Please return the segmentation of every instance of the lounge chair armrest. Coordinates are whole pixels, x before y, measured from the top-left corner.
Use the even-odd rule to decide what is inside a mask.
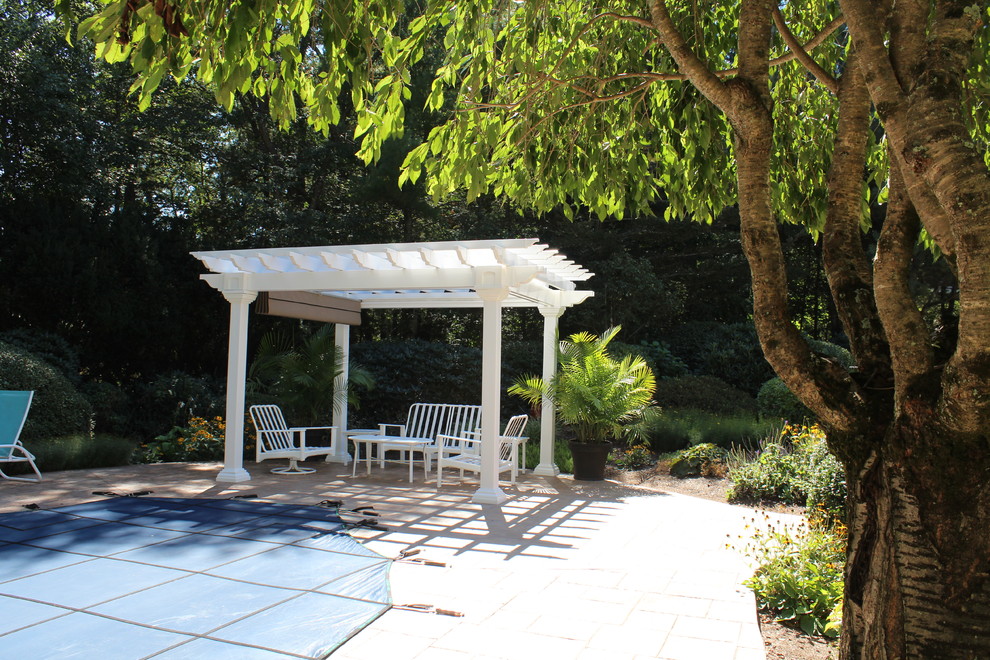
[[[467,438],[460,436],[455,436],[441,434],[437,436],[437,444],[439,456],[444,457],[449,455],[465,453],[465,449],[470,447],[472,451],[476,447],[480,447],[481,443],[480,439]]]
[[[379,428],[381,435],[385,435],[406,436],[406,424],[380,423]],[[393,428],[398,430],[398,432],[390,434],[388,430]]]
[[[35,460],[35,456],[28,451],[26,449],[20,442],[16,442],[13,444],[0,444],[0,459],[6,458],[9,459],[15,457],[15,452],[20,452],[24,458],[27,458],[31,460]]]
[[[313,430],[330,430],[331,442],[331,446],[336,446],[337,427],[333,426],[318,426],[314,427],[292,427],[287,430],[298,436],[298,445],[300,449],[306,449],[306,431]]]

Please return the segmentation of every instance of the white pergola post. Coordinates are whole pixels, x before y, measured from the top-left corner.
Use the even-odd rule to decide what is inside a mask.
[[[481,459],[480,486],[472,498],[472,502],[484,504],[500,504],[509,498],[499,487],[498,459],[500,428],[501,343],[502,321],[502,303],[508,295],[508,288],[480,288],[476,290],[483,303],[483,326],[481,446]]]
[[[223,295],[231,304],[230,314],[227,379],[224,466],[216,478],[217,482],[236,483],[251,480],[250,474],[243,468],[243,449],[245,410],[245,391],[247,352],[247,335],[249,315],[249,305],[257,298],[257,292],[243,289],[223,290]]]
[[[348,422],[349,363],[350,341],[350,325],[338,322],[335,326],[335,343],[337,352],[341,360],[341,374],[336,384],[339,390],[335,390],[333,408],[332,423],[337,429],[337,437],[338,441],[335,453],[326,457],[326,462],[349,464],[352,458],[349,453],[346,433]]]
[[[534,475],[545,476],[555,476],[559,474],[559,470],[554,461],[554,448],[556,428],[555,415],[555,408],[552,402],[544,396],[542,403],[541,418],[540,462],[534,470]],[[557,364],[557,334],[558,320],[565,309],[558,307],[540,307],[539,310],[544,318],[543,355],[543,369],[542,378],[545,383],[550,381],[556,372]]]

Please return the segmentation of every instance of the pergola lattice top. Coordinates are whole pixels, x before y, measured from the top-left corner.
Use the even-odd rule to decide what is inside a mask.
[[[427,307],[481,307],[477,289],[504,288],[508,290],[503,306],[540,306],[569,307],[586,299],[592,292],[576,290],[576,282],[587,280],[592,273],[535,239],[466,241],[214,251],[193,253],[212,273],[201,277],[218,290],[246,288],[257,291],[309,291],[360,301],[362,308]]]

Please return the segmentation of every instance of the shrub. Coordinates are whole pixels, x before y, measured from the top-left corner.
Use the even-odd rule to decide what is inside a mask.
[[[642,341],[638,344],[630,344],[613,341],[610,345],[616,358],[622,358],[628,355],[638,355],[644,358],[653,371],[656,378],[672,378],[687,375],[688,371],[686,364],[672,353],[667,343]]]
[[[694,321],[682,325],[672,331],[668,337],[672,351],[684,361],[693,374],[715,376],[751,395],[756,392],[761,384],[774,374],[763,355],[753,323],[745,322],[728,324],[704,321]]]
[[[819,518],[837,523],[845,520],[845,511],[847,495],[847,489],[844,469],[836,457],[828,451],[826,444],[823,440],[808,451],[809,466],[805,475],[807,497],[806,504],[813,519]]]
[[[69,435],[90,433],[92,410],[87,400],[79,393],[68,379],[57,370],[33,354],[11,345],[0,343],[0,390],[33,390],[35,394],[21,437],[25,441],[54,438]]]
[[[37,357],[56,369],[72,383],[78,384],[81,379],[80,374],[80,361],[78,353],[65,339],[53,333],[25,328],[17,328],[0,333],[0,342],[16,347]]]
[[[114,383],[102,381],[90,381],[82,384],[80,388],[81,393],[87,398],[93,410],[94,431],[121,436],[136,436],[133,426],[134,407],[131,402],[131,397],[124,389]]]
[[[778,434],[768,440],[755,461],[737,467],[730,475],[733,485],[728,495],[729,501],[744,502],[757,502],[763,500],[776,500],[784,503],[804,505],[813,510],[812,515],[834,521],[843,520],[846,495],[844,473],[837,459],[829,453],[823,432],[816,426],[788,425]]]
[[[677,477],[700,476],[721,476],[724,471],[726,455],[726,450],[709,443],[703,443],[681,451],[672,461],[670,465],[670,474]]]
[[[665,410],[697,410],[718,414],[757,413],[757,403],[751,396],[740,390],[713,376],[683,376],[676,378],[658,381],[654,400]]]
[[[142,463],[213,461],[220,460],[224,457],[224,442],[225,424],[223,418],[215,417],[211,421],[193,416],[186,426],[176,426],[166,434],[156,437],[155,441],[141,445],[137,460]]]
[[[769,380],[761,387],[756,399],[760,415],[765,417],[786,420],[796,423],[812,421],[817,417],[801,403],[780,378],[775,377]]]
[[[809,339],[808,341],[809,345],[814,352],[821,355],[832,359],[844,368],[849,369],[854,366],[854,360],[851,353],[847,349],[832,343],[824,341]]]
[[[351,359],[363,365],[376,381],[375,389],[363,394],[361,408],[353,413],[353,426],[384,422],[404,422],[411,404],[419,402],[480,404],[481,362],[481,351],[475,348],[411,339],[392,342],[368,342],[355,344],[352,348]]]
[[[222,395],[224,387],[218,380],[210,377],[199,377],[179,371],[173,371],[154,378],[151,382],[138,386],[135,397],[134,405],[141,413],[140,417],[134,417],[132,421],[136,434],[144,438],[153,437],[163,428],[169,428],[184,424],[192,417],[212,418],[225,414],[225,400]]]
[[[658,454],[662,454],[677,451],[688,447],[691,443],[691,424],[682,414],[665,412],[656,419],[652,421],[647,431],[647,436],[651,449]]]
[[[657,453],[665,453],[682,449],[692,444],[711,443],[726,449],[741,447],[752,449],[771,431],[773,422],[759,419],[753,414],[717,415],[694,410],[666,411],[656,419],[651,419],[645,433],[652,450]]]
[[[807,496],[801,476],[800,458],[792,451],[780,444],[774,443],[766,446],[754,462],[739,466],[730,475],[733,485],[728,494],[729,502],[748,502],[752,503],[769,500],[792,504],[805,505]]]
[[[759,608],[773,613],[778,621],[794,622],[808,635],[837,636],[839,626],[833,622],[841,605],[843,589],[843,569],[845,558],[846,532],[845,527],[813,522],[810,526],[802,526],[797,529],[769,527],[765,530],[758,530],[743,550],[746,555],[754,558],[758,567],[753,576],[743,583],[755,592]]]
[[[573,473],[573,460],[567,440],[558,437],[554,444],[554,462],[562,473]],[[539,465],[540,453],[539,431],[535,436],[531,433],[528,433],[529,440],[526,445],[525,455],[526,467],[530,469],[534,468]],[[531,430],[535,420],[531,420],[527,429]],[[538,420],[536,423],[538,428]]]
[[[28,448],[36,457],[36,462],[42,473],[54,471],[111,467],[130,464],[136,446],[132,441],[111,435],[97,434],[91,437],[88,433],[68,436],[38,440],[29,444]],[[21,468],[20,472],[30,470],[26,466],[15,466],[11,469]]]
[[[748,449],[754,449],[758,447],[761,440],[766,437],[772,429],[774,422],[765,420],[761,420],[751,415],[725,415],[719,416],[696,413],[689,413],[688,417],[691,421],[691,443],[711,443],[728,450],[734,447],[742,447]]]
[[[624,449],[620,448],[616,448],[611,450],[608,457],[608,462],[617,468],[623,470],[642,470],[656,465],[656,458],[648,448],[641,445]]]

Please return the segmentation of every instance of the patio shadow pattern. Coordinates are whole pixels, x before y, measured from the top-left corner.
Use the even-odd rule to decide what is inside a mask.
[[[392,601],[397,604],[426,604],[464,614],[461,618],[390,609],[332,653],[333,660],[444,660],[450,658],[564,659],[765,660],[753,594],[740,583],[753,570],[727,543],[751,533],[757,517],[755,510],[684,496],[650,492],[609,482],[598,484],[576,482],[568,477],[540,477],[525,473],[501,506],[471,502],[475,484],[468,480],[438,489],[433,482],[409,484],[403,466],[351,478],[349,466],[317,462],[317,473],[287,478],[256,471],[251,482],[228,485],[213,482],[218,464],[138,466],[53,475],[50,491],[25,484],[0,484],[0,512],[33,501],[48,507],[71,503],[97,487],[122,492],[149,488],[160,494],[216,498],[250,494],[270,503],[313,504],[325,499],[343,500],[347,507],[373,506],[387,530],[354,530],[368,548],[395,559],[402,551],[419,550],[418,554],[391,564]]]

